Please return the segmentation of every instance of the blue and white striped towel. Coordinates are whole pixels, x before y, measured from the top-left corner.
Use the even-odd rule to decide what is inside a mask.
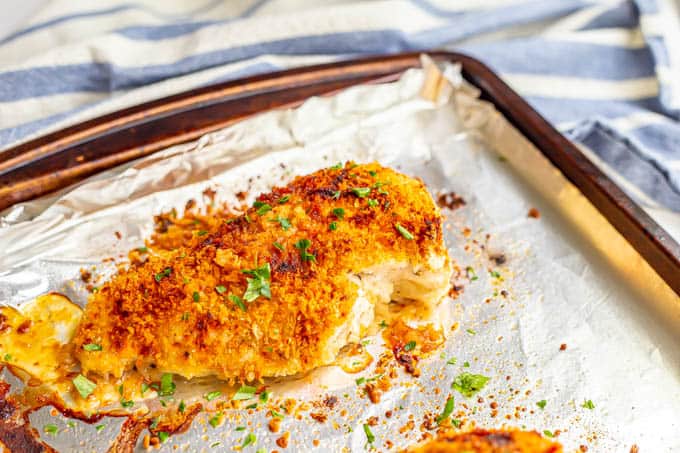
[[[294,0],[201,1],[191,0],[126,2],[114,0],[53,0],[24,28],[0,41],[0,149],[55,129],[123,107],[211,83],[296,66],[366,55],[444,47],[466,52],[486,62],[553,123],[574,140],[594,151],[593,159],[616,176],[629,192],[653,212],[680,211],[680,18],[675,0],[453,0],[386,0],[369,2]]]

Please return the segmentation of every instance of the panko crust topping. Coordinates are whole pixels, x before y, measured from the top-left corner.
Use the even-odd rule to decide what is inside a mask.
[[[253,206],[240,216],[227,218],[212,230],[199,232],[178,249],[152,251],[145,262],[121,271],[91,296],[73,343],[85,374],[120,376],[133,368],[149,377],[165,371],[188,377],[211,375],[228,380],[248,380],[301,373],[329,363],[325,350],[337,327],[347,320],[357,296],[357,285],[347,277],[387,261],[403,261],[416,268],[429,269],[432,255],[448,258],[442,237],[442,217],[422,182],[376,164],[358,165],[346,163],[297,178],[288,185],[259,196]],[[100,351],[86,351],[82,345],[101,344]]]

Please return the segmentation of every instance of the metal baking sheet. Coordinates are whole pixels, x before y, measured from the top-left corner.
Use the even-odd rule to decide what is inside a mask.
[[[217,189],[219,199],[239,206],[236,194],[245,191],[250,198],[295,176],[346,160],[376,161],[425,180],[433,195],[457,193],[466,203],[454,210],[445,209],[445,235],[450,254],[462,271],[455,282],[465,287],[458,297],[445,302],[450,334],[443,350],[425,361],[419,379],[403,375],[377,405],[363,397],[354,379],[372,375],[371,369],[353,376],[332,367],[317,371],[296,384],[281,386],[278,392],[312,402],[331,394],[340,400],[323,424],[303,413],[301,419],[286,418],[281,429],[292,433],[287,451],[364,451],[367,442],[362,426],[372,416],[379,417],[374,431],[377,450],[403,447],[422,439],[421,425],[426,414],[440,413],[449,393],[456,397],[456,416],[482,427],[517,427],[555,434],[570,452],[587,445],[589,451],[629,451],[635,444],[642,452],[680,451],[680,302],[675,294],[590,203],[520,134],[490,105],[477,99],[477,90],[464,82],[456,65],[446,64],[438,69],[429,61],[424,68],[407,71],[398,82],[351,88],[329,98],[312,98],[296,109],[264,113],[185,145],[176,146],[91,179],[58,196],[16,206],[3,214],[0,236],[0,302],[16,306],[50,290],[61,292],[83,306],[88,294],[79,279],[80,269],[94,267],[105,276],[114,268],[101,260],[111,257],[121,260],[153,231],[153,215],[176,207],[180,212],[188,199],[200,200],[205,188]],[[208,414],[201,414],[187,433],[172,437],[162,445],[163,451],[225,449],[240,445],[248,431],[257,436],[256,448],[281,449],[274,441],[282,434],[269,433],[264,413],[233,412],[220,428],[207,425]],[[37,430],[47,423],[59,425],[60,434],[42,438],[60,451],[106,451],[122,421],[108,418],[101,431],[80,421],[70,428],[66,419],[43,408],[30,417]],[[455,376],[466,371],[487,375],[491,380],[480,394],[469,400],[450,389]],[[373,337],[368,347],[376,356],[383,348],[380,337]],[[594,409],[582,407],[585,400],[593,401]],[[492,258],[502,254],[506,261],[499,264]],[[415,428],[402,430],[412,419]],[[544,410],[536,404],[545,399]],[[247,431],[234,430],[243,424]]]

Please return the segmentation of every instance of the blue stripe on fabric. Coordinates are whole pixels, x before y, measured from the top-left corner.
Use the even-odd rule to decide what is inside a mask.
[[[414,49],[425,49],[444,45],[451,42],[502,29],[510,26],[514,27],[538,21],[557,18],[571,13],[583,7],[584,3],[580,0],[566,0],[558,2],[548,2],[540,0],[523,3],[520,7],[513,5],[496,9],[492,11],[477,11],[468,13],[447,25],[409,35],[409,39]]]
[[[631,49],[577,42],[564,42],[535,39],[517,39],[501,43],[480,44],[461,46],[463,51],[483,61],[499,72],[513,72],[546,75],[554,75],[612,80],[620,80],[655,76],[654,60],[648,48]]]
[[[634,28],[638,26],[638,17],[635,5],[632,2],[628,1],[619,4],[604,12],[593,19],[583,26],[578,29],[581,30],[590,30],[602,28]]]
[[[409,0],[409,2],[423,11],[433,16],[440,17],[450,18],[454,17],[458,17],[462,15],[467,13],[467,11],[461,11],[459,10],[453,11],[433,5],[426,0]]]
[[[192,33],[207,26],[223,23],[225,21],[201,21],[197,22],[190,22],[161,25],[130,26],[113,31],[130,39],[141,40],[158,40],[174,38],[186,34]]]
[[[98,104],[98,102],[84,105],[40,119],[24,123],[10,128],[0,129],[0,148],[5,146],[23,139],[24,138],[66,118],[74,114]]]
[[[70,65],[43,67],[37,67],[25,70],[9,71],[0,74],[0,102],[12,101],[41,96],[75,92],[105,92],[114,90],[111,84],[114,76],[111,65],[106,63],[87,63]]]
[[[651,98],[629,101],[594,100],[574,99],[550,98],[531,96],[525,98],[533,107],[547,119],[554,124],[577,121],[596,116],[608,118],[627,116],[635,112],[650,111],[663,114],[663,110],[657,98]]]
[[[221,3],[223,0],[215,0],[182,16],[177,16],[165,15],[141,5],[130,3],[102,10],[94,10],[66,15],[33,25],[18,31],[0,40],[0,45],[4,44],[22,36],[32,33],[36,31],[76,19],[109,15],[128,10],[141,10],[165,20],[169,20],[173,21],[183,17],[187,18],[202,12],[208,11]],[[247,17],[269,0],[258,0],[240,15],[240,17]]]
[[[404,50],[415,50],[403,33],[397,30],[384,30],[380,31],[337,33],[333,34],[298,37],[219,50],[202,54],[189,56],[178,61],[167,64],[127,68],[104,63],[91,63],[34,68],[0,73],[0,102],[13,101],[33,97],[73,92],[104,92],[135,87],[156,82],[165,78],[178,76],[204,69],[245,60],[266,54],[290,55],[341,54],[362,54],[392,53]]]
[[[11,128],[0,129],[0,147],[10,144],[62,120],[70,116],[109,100],[104,98],[103,100],[84,105],[62,112],[57,113],[50,116],[29,122]],[[243,77],[274,71],[280,69],[275,65],[264,62],[259,62],[227,73],[202,85],[204,86],[220,82],[232,80]]]
[[[572,139],[585,145],[598,155],[601,159],[654,200],[675,211],[680,211],[680,191],[674,182],[671,174],[664,164],[652,158],[636,144],[605,125],[598,122],[589,122],[568,134]]]
[[[129,4],[126,4],[102,10],[94,10],[86,12],[72,14],[59,17],[33,25],[18,31],[0,40],[0,45],[5,44],[17,38],[45,28],[48,28],[61,23],[76,19],[106,15],[135,8],[135,5]]]
[[[225,24],[235,20],[245,18],[250,16],[270,0],[258,0],[241,13],[236,18],[221,20],[214,20],[190,22],[185,22],[157,25],[142,25],[125,27],[113,31],[130,39],[141,40],[159,40],[175,38],[182,35],[189,34],[206,27],[221,24]]]

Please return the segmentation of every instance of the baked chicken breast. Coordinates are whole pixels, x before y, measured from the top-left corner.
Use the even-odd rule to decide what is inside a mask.
[[[496,430],[492,431],[482,430],[468,432],[448,432],[439,434],[437,438],[406,450],[405,453],[513,453],[563,453],[562,445],[544,438],[534,431],[504,431]]]
[[[122,270],[91,296],[73,342],[84,374],[119,377],[132,368],[148,376],[171,372],[185,377],[212,376],[231,381],[293,375],[333,363],[342,346],[359,340],[376,320],[376,307],[394,301],[436,307],[449,291],[451,267],[442,236],[442,216],[422,182],[376,164],[358,165],[348,163],[296,178],[293,182],[263,195],[242,215],[228,219],[214,230],[195,235],[188,244],[174,250],[153,252],[144,263]],[[82,346],[92,344],[100,346],[95,351]]]

